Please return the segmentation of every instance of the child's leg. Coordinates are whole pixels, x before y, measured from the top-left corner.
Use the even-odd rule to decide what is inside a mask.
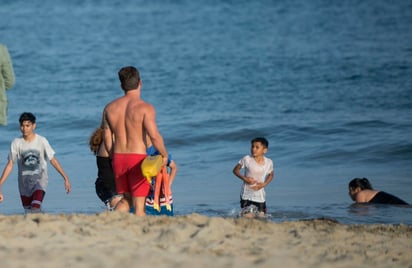
[[[110,211],[115,210],[115,209],[117,205],[123,198],[123,196],[121,195],[114,195],[106,205],[107,206],[111,208],[107,209]]]
[[[45,192],[42,190],[36,190],[33,194],[32,196],[31,207],[32,210],[40,210],[41,208],[42,202],[44,198]]]
[[[25,196],[21,195],[21,199],[23,208],[26,210],[30,210],[31,208],[32,196]]]
[[[260,212],[263,212],[265,215],[267,210],[266,206],[266,202],[261,202],[263,203],[257,202],[253,202],[255,206],[257,206]]]

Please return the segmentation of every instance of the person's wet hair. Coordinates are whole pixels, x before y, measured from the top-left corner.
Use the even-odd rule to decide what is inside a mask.
[[[372,186],[368,179],[366,178],[355,178],[350,181],[349,186],[350,188],[355,189],[359,187],[361,190],[370,189],[368,190],[373,190]]]

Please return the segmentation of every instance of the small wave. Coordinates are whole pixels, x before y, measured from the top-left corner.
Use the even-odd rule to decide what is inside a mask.
[[[380,163],[395,163],[401,161],[411,162],[412,156],[412,144],[388,144],[376,143],[369,145],[363,146],[359,144],[355,146],[343,146],[340,148],[323,148],[309,150],[301,154],[301,156],[304,162],[309,161],[308,166],[316,162],[322,165],[326,164],[338,164],[352,162],[375,164]]]
[[[369,128],[380,128],[389,127],[393,125],[393,124],[390,123],[385,121],[379,120],[361,120],[357,121],[353,121],[345,124],[345,127],[352,128],[356,127]]]

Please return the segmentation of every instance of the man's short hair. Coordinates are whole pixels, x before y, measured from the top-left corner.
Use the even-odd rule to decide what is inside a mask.
[[[138,88],[138,85],[140,81],[140,76],[139,72],[135,67],[131,66],[127,66],[120,69],[118,73],[119,79],[120,80],[122,89],[126,91]]]

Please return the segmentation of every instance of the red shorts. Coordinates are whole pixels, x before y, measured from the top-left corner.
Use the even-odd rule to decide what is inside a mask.
[[[150,185],[146,178],[143,177],[141,169],[141,165],[143,161],[147,154],[143,154],[113,153],[112,163],[113,169],[116,181],[116,189],[118,194],[129,193],[135,197],[144,197],[148,195],[150,190]]]
[[[23,207],[26,209],[40,209],[45,195],[45,192],[42,190],[37,190],[30,196],[25,196],[21,195],[21,199]]]

